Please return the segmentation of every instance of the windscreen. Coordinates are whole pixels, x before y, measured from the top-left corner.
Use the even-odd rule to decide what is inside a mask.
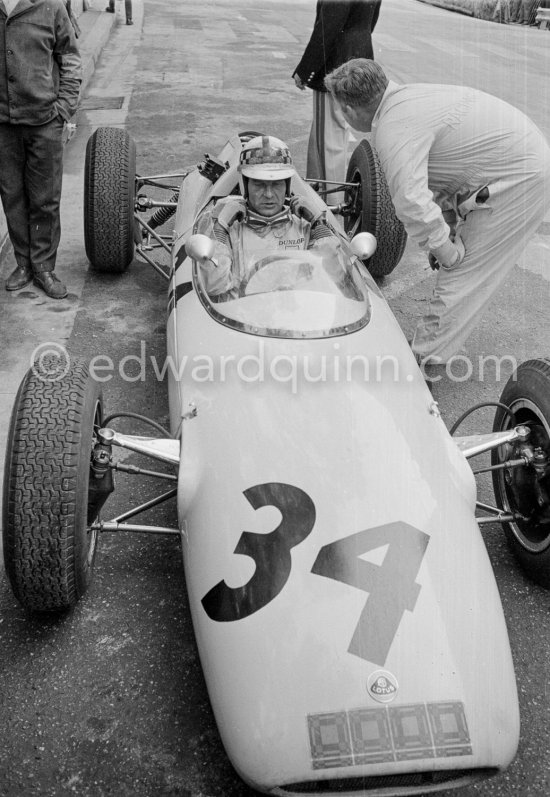
[[[343,240],[336,234],[308,249],[261,251],[247,254],[237,247],[229,255],[225,252],[202,264],[194,263],[194,277],[198,294],[209,313],[222,323],[251,334],[289,338],[338,336],[354,331],[369,323],[370,305],[367,288],[358,270],[356,261]]]

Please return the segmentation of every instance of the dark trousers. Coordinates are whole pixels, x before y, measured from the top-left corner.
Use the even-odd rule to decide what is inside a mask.
[[[26,267],[31,266],[35,273],[54,270],[60,238],[60,206],[63,166],[63,121],[57,116],[52,122],[39,126],[0,124],[0,194],[17,265]]]
[[[126,20],[131,22],[132,18],[132,0],[125,0],[125,6]],[[109,8],[114,11],[115,9],[115,0],[109,0]]]

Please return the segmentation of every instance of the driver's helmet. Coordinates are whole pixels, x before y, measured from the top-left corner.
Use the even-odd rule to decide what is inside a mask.
[[[247,182],[248,178],[267,181],[287,180],[287,196],[290,192],[290,180],[296,173],[288,147],[282,140],[272,136],[257,136],[244,144],[239,159],[238,171],[240,175],[241,190],[244,196],[248,197]]]

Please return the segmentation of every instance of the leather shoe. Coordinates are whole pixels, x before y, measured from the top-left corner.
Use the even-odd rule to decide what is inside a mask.
[[[105,8],[105,11],[109,13],[115,13],[115,9],[108,6],[108,7]]]
[[[52,271],[43,271],[34,275],[34,283],[40,287],[50,298],[59,299],[65,298],[67,295],[67,291],[66,287],[57,277]]]
[[[126,23],[126,25],[130,26],[133,25],[133,21],[131,20],[127,20]]]
[[[6,282],[6,290],[11,291],[19,290],[33,280],[33,276],[32,268],[29,266],[17,266],[8,278]]]

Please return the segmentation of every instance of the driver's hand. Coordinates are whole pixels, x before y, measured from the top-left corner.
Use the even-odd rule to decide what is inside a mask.
[[[290,209],[293,214],[304,219],[312,224],[319,220],[324,212],[314,205],[311,201],[299,196],[293,196],[290,201]]]
[[[223,229],[229,232],[229,229],[235,221],[242,221],[244,217],[244,212],[243,205],[240,203],[231,201],[223,205],[217,218],[217,221]]]

